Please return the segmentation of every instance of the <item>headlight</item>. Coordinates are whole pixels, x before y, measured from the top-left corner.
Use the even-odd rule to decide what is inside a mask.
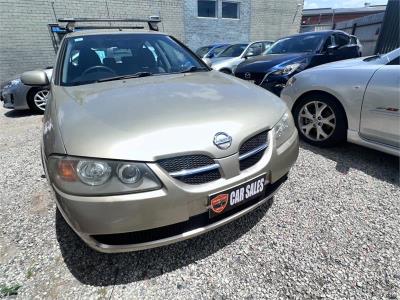
[[[4,86],[4,89],[12,87],[20,84],[21,83],[21,79],[19,78],[17,79],[11,80],[8,84]]]
[[[141,178],[142,177],[140,169],[134,164],[121,164],[118,168],[117,175],[118,173],[118,178],[124,183],[128,184],[132,184],[138,182]]]
[[[291,137],[295,129],[294,121],[292,116],[290,112],[286,112],[275,126],[274,128],[275,132],[276,147],[278,148]]]
[[[293,63],[295,64],[290,64],[285,66],[281,69],[276,70],[278,71],[273,72],[274,75],[288,75],[292,73],[298,69],[302,64],[300,63]]]
[[[105,162],[97,161],[88,161],[82,160],[78,162],[76,168],[76,172],[80,180],[84,183],[88,185],[95,186],[104,184],[110,177],[111,173],[111,168],[109,164]]]
[[[13,86],[17,85],[21,83],[21,79],[19,78],[17,79],[15,79],[10,82],[10,85]]]
[[[48,162],[48,169],[50,178],[54,185],[60,190],[66,193],[74,195],[107,195],[133,193],[154,190],[161,188],[161,183],[155,175],[147,165],[143,163],[114,161],[93,159],[85,159],[69,157],[51,156]]]

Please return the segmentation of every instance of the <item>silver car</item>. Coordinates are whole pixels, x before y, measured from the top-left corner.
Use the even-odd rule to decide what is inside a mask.
[[[28,109],[36,113],[43,113],[45,109],[46,105],[47,97],[49,92],[46,87],[37,87],[25,85],[21,80],[19,75],[14,78],[3,83],[0,87],[0,99],[4,102],[3,105],[4,108],[19,110],[26,110]],[[53,69],[49,68],[44,70],[48,77],[51,78]]]
[[[249,57],[260,55],[273,44],[273,41],[254,41],[256,42],[248,43],[234,44],[228,47],[217,56],[211,59],[211,65],[213,69],[229,74],[234,74],[235,69],[238,65]]]
[[[201,58],[208,58],[210,59],[217,56],[220,53],[230,45],[228,44],[214,44],[210,45],[201,47],[195,51],[196,55],[197,55]]]
[[[394,155],[400,156],[400,69],[399,60],[400,48],[385,55],[379,55],[342,61],[320,66],[300,73],[291,78],[281,94],[281,98],[285,101],[292,112],[301,137],[311,144],[322,146],[330,146],[335,145],[345,140]]]
[[[58,208],[70,226],[92,248],[104,252],[118,252],[152,248],[190,238],[224,225],[256,208],[273,196],[286,178],[298,155],[298,135],[290,112],[279,98],[262,89],[236,78],[210,69],[192,52],[171,36],[155,32],[124,30],[90,30],[68,33],[60,45],[53,76],[50,82],[43,71],[26,72],[21,78],[26,84],[50,86],[50,93],[44,119],[42,146],[42,159],[46,175],[54,191]],[[72,57],[78,53],[80,57],[73,63]]]

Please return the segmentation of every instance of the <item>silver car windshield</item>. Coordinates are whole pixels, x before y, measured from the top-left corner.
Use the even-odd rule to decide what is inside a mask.
[[[211,46],[204,46],[206,47],[202,47],[197,50],[196,53],[199,57],[202,57],[210,51],[213,47]]]
[[[379,54],[371,56],[366,57],[362,60],[365,62],[368,62],[376,64],[386,64],[392,61],[399,61],[400,52],[400,48],[398,48],[386,54]]]
[[[235,44],[228,47],[217,56],[220,57],[237,57],[241,55],[248,45],[249,44]]]
[[[175,73],[185,72],[204,71],[209,69],[203,64],[189,51],[184,48],[172,38],[168,36],[157,34],[106,34],[102,35],[91,35],[79,37],[72,37],[67,40],[66,51],[62,65],[61,80],[61,85],[70,86],[130,77],[137,77]]]

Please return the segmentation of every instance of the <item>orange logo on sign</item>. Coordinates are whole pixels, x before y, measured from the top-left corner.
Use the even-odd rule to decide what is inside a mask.
[[[211,200],[211,207],[212,211],[216,213],[220,213],[224,210],[228,203],[229,194],[220,194]]]

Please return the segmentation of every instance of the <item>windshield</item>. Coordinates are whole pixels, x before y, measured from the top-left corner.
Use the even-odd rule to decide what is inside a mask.
[[[197,50],[196,53],[199,57],[202,57],[209,52],[212,48],[212,46],[206,46],[204,47],[203,47]]]
[[[398,61],[399,59],[399,54],[396,55],[396,51],[400,53],[400,51],[398,51],[398,49],[395,50],[386,54],[378,54],[366,57],[362,60],[365,62],[370,62],[374,64],[386,64],[392,61]]]
[[[368,62],[372,61],[381,60],[382,56],[378,54],[379,55],[375,55],[367,57],[363,59],[364,62]]]
[[[213,49],[212,52],[214,55],[215,56],[219,55],[224,49],[226,49],[227,46],[225,45],[221,46],[219,46]]]
[[[293,53],[312,52],[316,52],[320,47],[323,41],[323,35],[319,34],[313,35],[311,34],[307,35],[301,35],[285,38],[277,41],[269,48],[264,52],[264,55],[269,54],[276,54]]]
[[[217,56],[220,57],[236,57],[240,56],[248,45],[249,44],[236,44],[228,47]]]
[[[92,83],[109,78],[116,78],[119,76],[126,76],[138,74],[157,75],[200,70],[208,70],[193,54],[185,49],[169,36],[157,34],[106,34],[104,35],[92,35],[74,38],[69,38],[67,41],[66,50],[62,66],[61,79],[61,85],[76,85]]]

